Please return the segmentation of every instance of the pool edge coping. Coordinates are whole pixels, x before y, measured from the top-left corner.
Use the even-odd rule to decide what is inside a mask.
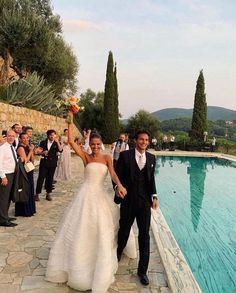
[[[159,207],[157,210],[152,210],[151,225],[152,230],[161,258],[167,277],[167,282],[170,289],[172,293],[202,293],[202,291],[192,272],[192,271],[187,262],[171,231]]]
[[[222,153],[214,152],[205,152],[187,151],[182,151],[178,150],[172,151],[157,151],[150,149],[150,152],[156,156],[166,156],[170,157],[177,156],[195,157],[220,158],[225,159],[236,162],[236,156]]]

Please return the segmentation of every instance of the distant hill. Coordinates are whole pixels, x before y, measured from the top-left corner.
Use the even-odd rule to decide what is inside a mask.
[[[175,108],[167,108],[151,113],[151,114],[158,118],[161,121],[172,119],[187,117],[191,118],[193,109]],[[214,120],[212,121],[219,120],[236,120],[236,111],[228,109],[222,107],[212,106],[208,106],[208,120]]]

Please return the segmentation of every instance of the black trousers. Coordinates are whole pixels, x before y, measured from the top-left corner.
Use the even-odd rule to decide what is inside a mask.
[[[39,168],[39,172],[37,181],[36,190],[36,194],[40,194],[42,191],[42,189],[44,181],[45,179],[45,186],[47,194],[52,192],[53,179],[56,168],[56,163],[52,162],[47,161],[49,160],[41,159]]]
[[[14,177],[14,173],[10,173],[12,174],[6,174],[7,180],[8,178],[8,183],[6,186],[0,185],[0,223],[3,223],[8,222],[9,217],[8,216],[8,212],[10,205],[11,197],[11,193],[13,186]],[[0,182],[1,184],[1,179]]]
[[[141,274],[146,274],[148,267],[149,262],[150,246],[150,237],[149,232],[151,215],[151,211],[150,206],[144,205],[145,206],[133,208],[131,214],[127,215],[126,207],[121,206],[120,213],[120,227],[118,233],[118,243],[117,254],[121,255],[127,243],[129,237],[130,231],[136,217],[138,229],[139,256],[138,273]]]

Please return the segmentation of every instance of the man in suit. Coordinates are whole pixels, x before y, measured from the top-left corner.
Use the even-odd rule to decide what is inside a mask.
[[[51,194],[53,187],[53,179],[55,171],[57,166],[58,156],[58,152],[62,152],[62,147],[56,137],[56,131],[52,129],[47,131],[47,139],[43,141],[41,141],[39,147],[37,151],[37,153],[41,155],[41,157],[39,169],[39,173],[37,182],[35,200],[39,202],[39,195],[42,191],[42,187],[45,179],[46,196],[46,200],[51,201],[52,199]]]
[[[111,149],[113,161],[113,167],[115,168],[117,162],[120,154],[122,151],[129,150],[129,146],[128,143],[125,142],[126,137],[124,133],[121,133],[118,140],[112,144],[112,149]]]
[[[22,134],[22,127],[19,123],[15,123],[12,127],[12,129],[15,133],[16,134],[15,138],[15,142],[14,140],[13,145],[15,147],[16,151],[19,143],[19,136],[21,132]]]
[[[122,184],[127,190],[126,196],[123,196],[117,192],[114,199],[117,204],[120,204],[120,226],[118,234],[118,240],[117,257],[119,261],[128,240],[130,231],[136,217],[139,234],[138,238],[139,248],[139,254],[138,274],[140,281],[143,285],[148,285],[149,281],[147,274],[150,250],[150,240],[149,231],[151,215],[151,207],[156,209],[158,206],[154,174],[155,166],[155,156],[145,151],[149,144],[150,136],[148,132],[144,130],[145,131],[138,131],[135,136],[135,148],[121,153],[116,165],[116,172]]]
[[[11,222],[17,219],[15,218],[11,218],[8,216],[8,212],[10,205],[11,197],[13,189],[14,178],[17,160],[17,156],[13,145],[16,135],[13,130],[7,130],[7,141],[0,146],[0,226],[13,227],[17,225],[17,224]]]

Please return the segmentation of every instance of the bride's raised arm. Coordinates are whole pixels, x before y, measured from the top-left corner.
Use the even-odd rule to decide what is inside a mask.
[[[68,123],[68,141],[71,146],[75,152],[82,160],[85,166],[87,163],[86,154],[79,145],[78,145],[74,142],[74,138],[72,133],[73,131],[72,127],[73,117],[73,113],[71,112],[69,112],[68,116],[69,116],[71,121],[69,122]]]

